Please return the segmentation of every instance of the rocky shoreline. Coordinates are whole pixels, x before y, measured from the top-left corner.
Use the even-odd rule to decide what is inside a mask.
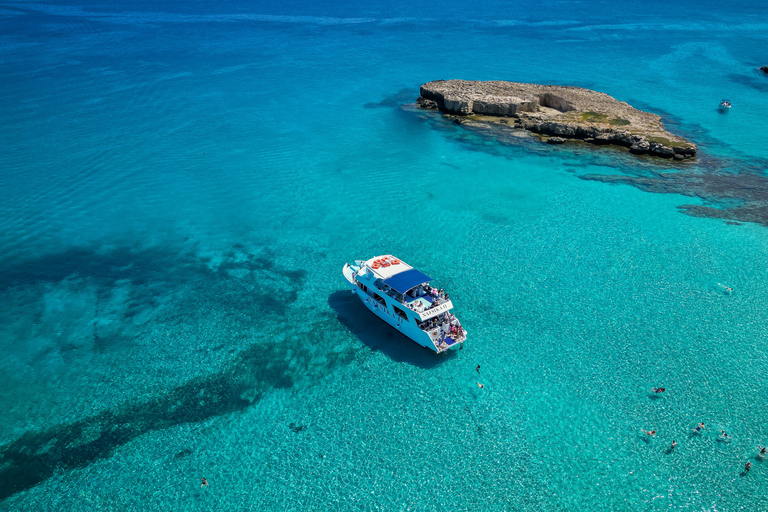
[[[632,153],[682,160],[695,157],[698,147],[694,143],[666,131],[658,115],[638,110],[603,93],[577,87],[544,85],[497,81],[438,80],[422,84],[417,102],[423,109],[437,109],[452,117],[459,123],[468,122],[491,123],[507,129],[522,129],[545,136],[549,143],[563,143],[570,139],[578,139],[594,144],[608,144],[628,147]]]

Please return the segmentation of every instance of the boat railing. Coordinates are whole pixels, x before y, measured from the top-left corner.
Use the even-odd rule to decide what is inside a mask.
[[[447,322],[433,322],[429,320],[420,324],[419,328],[428,333],[433,340],[437,340],[446,336],[450,336],[455,339],[462,338],[462,340],[466,338],[465,332],[457,318],[452,316],[451,320]]]
[[[462,344],[466,339],[466,333],[463,329],[456,333],[445,333],[441,331],[436,335],[430,334],[432,341],[438,352],[441,352],[447,350],[456,344]]]
[[[417,312],[422,313],[440,305],[450,300],[448,294],[433,294],[428,292],[420,293],[416,297],[412,297],[408,300],[409,296],[400,293],[382,283],[377,282],[377,287],[380,291],[396,301],[397,302]],[[427,307],[417,307],[414,303],[416,300],[421,298],[427,299]]]

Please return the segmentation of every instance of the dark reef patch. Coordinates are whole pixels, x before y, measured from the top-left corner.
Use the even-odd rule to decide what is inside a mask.
[[[289,428],[295,433],[299,433],[305,430],[307,426],[305,425],[299,425],[293,422],[289,423]]]
[[[160,296],[181,288],[194,289],[199,300],[226,306],[228,311],[235,311],[247,318],[255,319],[268,315],[284,316],[295,301],[306,277],[306,271],[279,267],[267,249],[255,255],[232,249],[217,267],[211,267],[206,260],[187,250],[176,251],[162,248],[136,249],[132,247],[122,246],[106,249],[98,247],[80,247],[6,264],[0,279],[0,293],[14,287],[56,284],[68,279],[83,279],[95,286],[97,291],[97,301],[110,296],[118,283],[130,283],[129,296],[125,305],[125,319],[129,319],[146,309],[156,307]],[[108,339],[99,339],[98,345],[105,348],[114,343]],[[255,287],[261,292],[257,293],[249,291]],[[98,337],[96,329],[93,336]]]
[[[369,102],[364,104],[363,107],[367,109],[378,108],[396,108],[403,104],[413,100],[413,88],[405,88],[395,93],[385,97],[380,102]]]
[[[507,158],[515,158],[515,152],[522,150],[532,154],[569,154],[580,159],[578,164],[569,164],[567,158],[562,165],[582,179],[607,183],[630,185],[647,192],[673,194],[700,198],[705,205],[679,205],[680,211],[692,216],[724,219],[730,223],[751,222],[768,226],[768,160],[759,158],[718,158],[700,151],[696,161],[677,165],[672,170],[665,160],[630,157],[619,149],[609,153],[599,152],[588,144],[558,146],[542,145],[536,136],[516,136],[520,131],[511,132],[505,128],[497,129],[491,124],[479,126],[456,125],[440,114],[419,109],[412,104],[401,107],[407,112],[412,112],[433,129],[441,132],[448,138],[473,150]],[[683,130],[679,119],[668,112],[653,109],[636,101],[640,107],[660,115],[665,124],[680,132],[713,146],[721,143],[711,138],[708,130],[702,126],[686,124]],[[589,165],[609,167],[614,174],[582,174],[584,158]]]
[[[758,71],[750,75],[742,74],[731,74],[727,76],[729,80],[737,84],[746,86],[763,93],[768,92],[768,81],[764,79],[765,74]]]
[[[670,193],[700,198],[710,205],[679,205],[680,210],[692,216],[718,218],[738,222],[751,222],[768,226],[768,177],[754,172],[740,172],[736,173],[722,172],[717,173],[703,172],[682,172],[657,173],[651,176],[601,175],[582,175],[581,179],[617,184],[629,184],[647,192],[660,193]]]
[[[56,472],[81,468],[112,455],[117,448],[145,434],[187,423],[194,423],[243,410],[259,400],[267,390],[289,388],[293,386],[292,371],[285,355],[289,347],[267,343],[263,345],[253,345],[241,353],[233,366],[219,373],[195,379],[147,401],[127,404],[114,410],[109,410],[73,423],[61,425],[39,432],[28,432],[18,439],[0,448],[0,501],[49,479]],[[193,453],[188,449],[175,454],[174,458],[181,458]]]
[[[32,487],[47,479],[57,471],[65,471],[86,466],[95,461],[109,457],[116,448],[148,432],[192,421],[201,421],[211,417],[243,409],[249,405],[248,401],[239,398],[240,389],[229,381],[227,376],[220,375],[190,382],[152,401],[124,407],[116,411],[109,411],[74,423],[61,426],[41,432],[28,433],[10,444],[3,446],[0,455],[0,501]]]
[[[192,454],[194,450],[187,448],[178,452],[174,455],[174,459],[180,459],[188,456]]]
[[[319,367],[316,348],[295,343],[296,338],[314,340],[343,330],[330,311],[315,322],[297,322],[284,337],[264,339],[258,336],[258,325],[266,319],[285,322],[306,278],[306,271],[280,267],[267,248],[254,255],[235,249],[217,266],[210,266],[193,254],[162,249],[139,250],[122,246],[108,250],[96,247],[73,249],[7,265],[0,280],[0,293],[10,293],[14,290],[72,283],[77,287],[86,282],[91,290],[96,289],[96,315],[103,299],[109,298],[117,287],[126,294],[125,318],[129,319],[161,302],[167,307],[169,299],[182,288],[185,302],[183,311],[168,306],[162,320],[183,326],[192,324],[199,315],[208,315],[212,308],[225,312],[228,328],[235,332],[212,348],[236,353],[223,370],[198,377],[149,398],[145,394],[128,400],[121,405],[85,418],[39,431],[30,431],[0,447],[0,501],[39,484],[55,474],[83,467],[111,456],[117,448],[145,434],[188,423],[195,423],[244,410],[274,389],[291,389],[297,379],[311,379],[353,361],[356,353],[353,347],[341,347],[327,353]],[[109,349],[116,340],[100,333],[100,328],[94,327],[95,348],[100,352]],[[123,319],[117,317],[118,335],[133,340],[135,328]],[[59,346],[51,345],[49,350],[76,351],[79,346],[63,339]],[[190,448],[168,455],[178,459],[191,455]],[[39,307],[31,298],[22,307]],[[26,293],[21,297],[37,295]]]

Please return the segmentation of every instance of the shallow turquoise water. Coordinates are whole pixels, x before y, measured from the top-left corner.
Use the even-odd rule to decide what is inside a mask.
[[[702,151],[693,173],[765,172],[767,79],[756,72],[766,40],[761,5],[745,3],[724,9],[683,2],[669,6],[667,22],[652,13],[654,6],[618,9],[602,3],[546,4],[541,16],[515,4],[486,3],[475,12],[447,2],[426,13],[403,6],[305,5],[297,2],[278,6],[127,5],[2,4],[0,155],[0,328],[3,416],[0,427],[0,510],[660,510],[768,510],[763,483],[767,470],[755,447],[767,444],[766,369],[766,227],[686,216],[677,207],[686,204],[724,205],[722,198],[659,194],[579,178],[585,175],[644,175],[681,168],[582,147],[550,147],[526,138],[508,146],[400,106],[415,101],[420,83],[439,78],[504,79],[588,86],[662,115],[669,128],[698,142]],[[385,326],[344,290],[343,263],[389,252],[430,274],[449,291],[470,337],[464,350],[436,358]],[[727,117],[714,111],[723,96],[735,105]],[[699,420],[708,424],[703,436],[689,434]],[[659,435],[646,443],[640,429],[656,429]],[[661,384],[669,390],[659,399],[648,390]],[[720,429],[734,438],[721,443]]]

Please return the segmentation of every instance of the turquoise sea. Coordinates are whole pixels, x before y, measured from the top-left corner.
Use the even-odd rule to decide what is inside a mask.
[[[768,510],[768,463],[757,455],[768,442],[768,76],[757,69],[768,64],[768,25],[764,1],[551,1],[412,2],[150,2],[0,1],[0,511],[348,511],[499,511]],[[569,144],[553,147],[526,136],[501,141],[411,107],[423,82],[452,78],[586,86],[661,115],[668,129],[700,145],[694,164],[642,159],[618,150]],[[422,349],[374,317],[347,291],[342,264],[390,252],[425,272],[450,293],[469,338],[463,350],[439,356]],[[715,108],[723,97],[733,102],[728,115]]]

